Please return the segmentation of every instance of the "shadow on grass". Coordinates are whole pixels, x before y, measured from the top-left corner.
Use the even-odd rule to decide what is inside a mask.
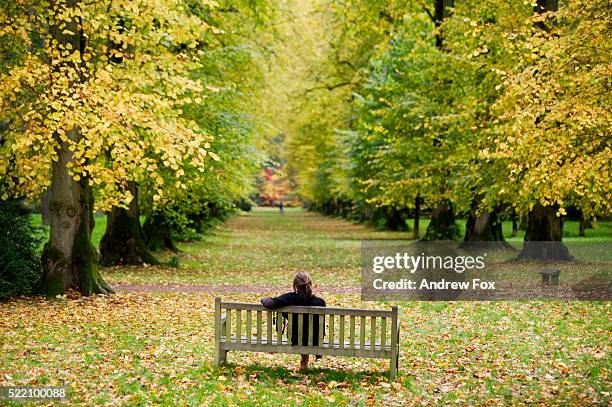
[[[379,382],[383,379],[388,379],[388,372],[362,371],[356,372],[326,368],[316,367],[311,367],[307,370],[303,372],[282,367],[276,367],[264,366],[259,364],[241,365],[233,363],[228,363],[218,370],[227,369],[229,374],[234,375],[234,369],[238,367],[243,369],[242,373],[248,376],[256,374],[260,381],[268,381],[273,384],[280,379],[287,383],[294,383],[301,382],[306,378],[318,382],[324,382],[328,383],[334,381],[339,383],[344,382],[348,383],[350,387],[357,388],[361,386],[363,381],[374,384]]]

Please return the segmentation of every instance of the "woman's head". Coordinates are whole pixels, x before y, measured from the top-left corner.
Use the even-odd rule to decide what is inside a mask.
[[[307,297],[313,297],[312,280],[309,274],[305,272],[299,272],[294,276],[293,287],[295,292],[303,295]]]

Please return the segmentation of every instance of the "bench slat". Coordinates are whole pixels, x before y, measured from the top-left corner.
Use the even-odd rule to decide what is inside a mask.
[[[329,340],[324,340],[323,347],[314,346],[296,345],[294,346],[284,338],[280,343],[274,338],[271,344],[255,344],[251,342],[245,336],[238,340],[233,336],[230,342],[221,342],[221,349],[226,350],[237,350],[263,352],[269,352],[314,354],[344,356],[366,357],[373,358],[389,358],[391,354],[391,349],[389,345],[381,349],[380,343],[376,343],[373,350],[371,345],[368,341],[362,349],[358,343],[351,349],[346,344],[343,348],[340,343],[336,341],[330,344]]]
[[[266,343],[269,344],[270,344],[273,338],[272,335],[272,324],[273,326],[272,319],[273,321],[272,311],[268,311],[267,314],[267,332]]]
[[[291,343],[292,339],[293,332],[292,328],[293,326],[292,321],[293,323],[293,313],[288,313],[288,319],[287,338],[288,342]]]
[[[351,315],[350,318],[350,333],[349,331],[350,337],[350,347],[352,350],[355,346],[355,316]]]
[[[313,346],[313,333],[314,329],[313,324],[314,315],[312,314],[308,314],[308,346]]]
[[[345,338],[345,317],[344,315],[340,315],[339,320],[340,326],[339,337],[339,341],[341,348],[344,348]]]
[[[330,343],[334,343],[335,329],[334,325],[335,317],[334,315],[330,315],[329,318],[329,333],[328,335]]]
[[[361,316],[360,321],[360,346],[363,350],[365,344],[366,328],[366,318],[365,316]]]
[[[231,342],[227,342],[226,338],[223,336],[221,343],[225,346],[231,346],[236,343],[236,336],[232,334],[231,338]],[[241,343],[245,343],[247,344],[251,343],[255,345],[254,341],[251,339],[255,337],[253,336],[250,340],[245,334],[241,338]],[[342,348],[340,342],[337,338],[333,343],[334,348]],[[270,345],[275,347],[279,343],[277,339],[274,336]],[[375,345],[375,350],[381,350],[381,342],[376,340]],[[366,340],[364,345],[364,349],[370,349],[371,345],[370,341]],[[324,337],[323,343],[325,347],[329,347],[330,341]],[[287,339],[283,337],[280,343],[284,345],[290,343]],[[388,341],[384,350],[390,350],[391,348]],[[356,343],[354,347],[356,349],[360,349],[360,344]],[[349,344],[347,341],[344,348],[348,350]],[[318,344],[317,346],[313,345],[312,348],[316,351],[318,348]],[[266,347],[267,345],[265,342],[261,344]],[[308,345],[299,345],[305,347]]]
[[[281,341],[282,339],[282,335],[283,323],[284,321],[281,312],[277,312],[276,317],[276,325],[277,337],[277,341]]]
[[[385,310],[346,308],[320,307],[316,306],[290,306],[286,307],[280,308],[277,311],[299,313],[300,312],[305,313],[331,315],[364,316],[391,317],[391,311]],[[222,308],[224,309],[262,311],[267,311],[267,309],[260,304],[235,302],[222,302]]]
[[[228,341],[231,339],[231,309],[227,309],[226,312],[226,337]]]
[[[248,338],[252,339],[252,312],[251,310],[247,310],[246,313],[246,333]]]
[[[262,340],[262,311],[257,311],[256,317],[257,323],[257,336],[256,340],[257,344],[261,344]]]
[[[320,315],[319,318],[319,323],[318,342],[318,346],[321,347],[323,346],[323,340],[324,334],[325,328],[324,330],[325,322],[325,315]]]
[[[241,323],[241,317],[242,311],[240,310],[236,310],[236,335],[237,337],[241,337],[242,336]]]
[[[370,317],[370,344],[376,343],[376,317]]]
[[[386,327],[387,323],[387,319],[386,317],[382,317],[381,320],[381,345],[382,343],[385,347],[386,345],[386,332],[387,328]]]
[[[298,314],[298,332],[297,345],[303,345],[303,314]]]

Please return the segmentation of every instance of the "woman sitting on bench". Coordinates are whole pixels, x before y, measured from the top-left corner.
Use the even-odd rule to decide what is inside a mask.
[[[287,293],[277,297],[271,298],[263,298],[261,302],[267,309],[275,309],[287,306],[326,306],[325,300],[313,294],[312,280],[309,274],[305,272],[299,272],[294,276],[293,285],[294,292]],[[318,346],[319,332],[319,315],[313,315],[313,346]],[[308,318],[303,318],[301,345],[307,345],[309,336]],[[291,339],[292,345],[298,345],[298,323],[297,318],[294,318],[292,324],[292,332]],[[300,370],[304,370],[308,368],[309,358],[309,354],[301,354]],[[287,315],[283,315],[284,319]]]

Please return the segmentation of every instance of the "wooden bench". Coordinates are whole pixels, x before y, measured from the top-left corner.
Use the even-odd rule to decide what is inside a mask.
[[[228,351],[269,352],[390,359],[390,376],[393,380],[397,376],[399,353],[399,328],[398,307],[394,306],[389,310],[354,309],[342,308],[293,306],[270,310],[259,304],[232,302],[222,302],[218,296],[215,300],[215,365],[226,363]],[[292,344],[292,322],[297,319],[297,344]],[[313,322],[318,314],[318,340],[313,340]],[[306,318],[308,322],[307,344],[302,329]],[[283,314],[287,319],[287,329],[283,332]],[[274,324],[275,319],[281,323]]]

